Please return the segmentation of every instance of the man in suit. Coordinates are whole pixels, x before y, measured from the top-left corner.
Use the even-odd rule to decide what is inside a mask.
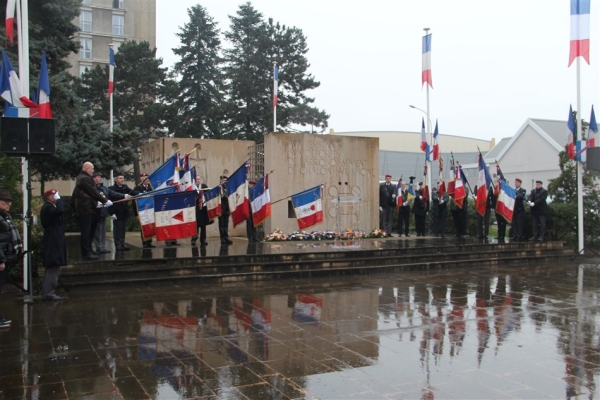
[[[109,213],[114,222],[114,230],[113,234],[115,247],[116,251],[127,251],[131,249],[125,244],[126,229],[129,212],[128,214],[129,202],[122,202],[113,205],[109,211]],[[132,191],[124,182],[124,174],[120,172],[115,175],[115,185],[108,187],[112,191],[123,195],[125,199],[129,198]]]
[[[522,238],[524,227],[524,215],[525,213],[524,200],[526,196],[526,190],[521,187],[522,181],[520,178],[515,178],[515,184],[516,194],[514,208],[513,212],[512,227],[512,233],[511,240],[521,240]]]
[[[208,214],[206,202],[204,200],[204,194],[203,190],[208,189],[208,186],[202,182],[202,179],[198,174],[195,179],[195,183],[194,188],[197,194],[196,197],[196,217],[197,227],[200,231],[200,246],[204,247],[208,244],[206,240],[207,235],[206,230],[207,225],[212,224],[212,221],[208,219]],[[195,246],[199,235],[194,235],[191,240],[191,245]]]
[[[380,185],[379,195],[380,199],[380,205],[379,209],[382,214],[383,218],[383,229],[389,237],[392,237],[393,221],[393,213],[395,206],[395,199],[396,185],[392,184],[391,181],[392,176],[389,174],[385,174],[385,182]]]
[[[234,243],[229,239],[228,232],[228,228],[230,215],[230,211],[228,198],[227,187],[226,183],[228,179],[228,177],[224,175],[220,175],[220,183],[223,193],[221,197],[221,216],[218,217],[219,232],[222,245],[228,245]]]
[[[533,236],[529,239],[532,240],[543,241],[544,239],[546,222],[548,210],[546,201],[548,194],[547,190],[541,186],[544,184],[541,180],[536,180],[536,189],[533,189],[529,197],[529,204],[531,207],[530,213],[531,211],[533,226]]]
[[[426,217],[428,210],[428,205],[426,200],[423,196],[423,182],[419,182],[418,185],[419,187],[415,193],[415,197],[413,205],[413,212],[415,215],[415,225],[417,233],[417,237],[424,237],[426,228]]]

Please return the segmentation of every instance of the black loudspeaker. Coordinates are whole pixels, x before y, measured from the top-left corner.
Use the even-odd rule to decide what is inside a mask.
[[[35,155],[50,155],[55,153],[55,142],[54,119],[49,119],[33,118],[29,120],[29,153]]]
[[[600,147],[591,147],[586,150],[587,153],[586,158],[586,169],[594,171],[600,173]]]
[[[0,151],[8,155],[21,156],[26,156],[28,153],[28,142],[27,138],[28,122],[28,118],[14,118],[2,117],[0,123]]]

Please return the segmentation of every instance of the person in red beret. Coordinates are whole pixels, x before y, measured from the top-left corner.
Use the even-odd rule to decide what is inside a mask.
[[[53,189],[48,189],[43,195],[45,202],[41,209],[40,216],[42,226],[44,230],[43,243],[43,265],[45,269],[44,279],[42,285],[42,299],[46,301],[55,301],[64,299],[56,294],[60,266],[66,265],[66,242],[64,224],[64,207],[57,190]]]
[[[513,212],[513,216],[511,228],[511,235],[510,239],[515,241],[522,240],[523,236],[524,227],[525,219],[524,220],[525,213],[524,200],[527,193],[525,189],[521,187],[522,181],[520,178],[515,178],[515,187],[516,191],[515,202]]]

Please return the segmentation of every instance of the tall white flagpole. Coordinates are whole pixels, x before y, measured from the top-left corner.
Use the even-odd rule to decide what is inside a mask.
[[[430,107],[430,101],[429,92],[430,86],[428,83],[426,86],[426,103],[427,125],[427,139],[430,144],[429,150],[433,150],[433,141],[431,128]],[[428,195],[431,199],[431,194],[432,170],[432,162],[427,153],[426,154],[426,159],[427,171],[426,182],[428,189]],[[430,28],[424,28],[426,37],[429,33]]]
[[[580,254],[584,254],[584,244],[583,205],[583,181],[582,177],[583,171],[583,162],[578,161],[576,156],[575,162],[576,166],[577,188],[577,198],[578,220],[578,250]],[[578,56],[576,60],[577,78],[577,140],[581,140],[583,145],[582,131],[581,100],[581,95],[580,56]],[[575,140],[575,148],[577,144]]]
[[[276,132],[276,116],[278,97],[278,74],[277,65],[274,61],[273,66],[274,64],[273,73],[274,73],[273,77],[274,81],[273,100],[273,132]]]

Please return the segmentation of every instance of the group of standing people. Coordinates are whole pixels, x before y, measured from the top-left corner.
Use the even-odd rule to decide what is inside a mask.
[[[455,228],[454,237],[467,237],[468,204],[469,190],[465,188],[466,196],[462,204],[452,201],[445,191],[440,197],[437,187],[433,187],[430,200],[423,192],[423,183],[420,182],[412,200],[406,183],[402,181],[400,190],[391,182],[391,175],[387,174],[385,178],[385,182],[380,185],[379,196],[379,208],[382,215],[382,228],[386,233],[388,237],[392,237],[394,209],[398,208],[398,235],[409,237],[410,213],[415,215],[415,225],[417,236],[426,236],[426,217],[431,213],[433,225],[433,236],[438,237],[446,237],[446,219],[450,208]],[[548,193],[540,180],[536,180],[536,186],[527,197],[527,191],[521,187],[523,181],[519,177],[515,181],[516,197],[513,211],[511,240],[523,240],[524,226],[525,204],[529,204],[533,227],[533,235],[530,240],[544,241],[545,229],[548,209],[546,200]],[[477,238],[486,239],[489,233],[490,218],[491,212],[496,212],[496,219],[498,227],[498,240],[503,241],[506,235],[507,221],[501,214],[497,213],[498,191],[489,190],[486,202],[486,211],[484,215],[477,214]],[[398,201],[397,196],[402,196],[402,202]]]

